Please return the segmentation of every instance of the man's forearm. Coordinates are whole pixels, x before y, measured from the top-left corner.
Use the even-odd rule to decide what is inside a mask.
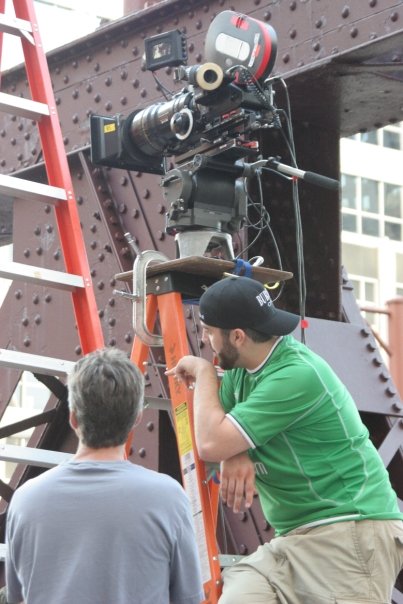
[[[216,443],[220,436],[220,428],[221,424],[226,417],[220,402],[218,392],[218,381],[216,371],[213,365],[209,364],[203,364],[198,370],[195,383],[194,400],[194,410],[195,432],[196,442],[198,450],[200,456],[207,461],[221,461],[215,456]]]

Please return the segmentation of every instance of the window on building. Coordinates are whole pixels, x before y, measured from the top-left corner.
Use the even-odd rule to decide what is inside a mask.
[[[403,187],[399,185],[351,175],[344,174],[341,179],[342,189],[342,227],[344,231],[375,237],[387,237],[394,241],[403,241]]]
[[[360,140],[367,143],[374,144],[378,144],[378,131],[376,130],[375,130],[363,133],[360,134]]]
[[[389,148],[393,149],[398,150],[402,149],[401,140],[401,132],[397,129],[393,129],[385,128],[382,133],[383,137],[383,146]]]

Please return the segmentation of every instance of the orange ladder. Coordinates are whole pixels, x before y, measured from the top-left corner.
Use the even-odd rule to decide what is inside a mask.
[[[208,479],[208,474],[204,463],[199,457],[196,449],[193,425],[192,392],[183,385],[170,376],[169,386],[172,413],[178,449],[183,485],[191,504],[201,565],[205,596],[204,604],[216,604],[221,593],[221,574],[219,554],[216,536],[218,503],[219,496],[217,483],[212,479]],[[164,346],[166,367],[173,367],[181,357],[189,354],[182,298],[179,288],[170,284],[169,273],[157,277],[155,291],[146,295],[146,275],[147,265],[153,261],[168,260],[162,254],[152,251],[142,253],[136,258],[133,274],[134,315],[134,320],[136,335],[133,345],[131,358],[138,367],[143,370],[148,357],[150,346]],[[152,333],[158,317],[160,326],[161,336]]]

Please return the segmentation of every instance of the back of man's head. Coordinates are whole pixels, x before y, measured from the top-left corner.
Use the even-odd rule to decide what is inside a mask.
[[[131,362],[123,351],[113,348],[106,348],[88,354],[77,362],[68,378],[69,402],[70,410],[75,414],[83,444],[92,448],[98,448],[118,446],[125,443],[129,434],[142,410],[144,391],[144,379],[139,369]]]

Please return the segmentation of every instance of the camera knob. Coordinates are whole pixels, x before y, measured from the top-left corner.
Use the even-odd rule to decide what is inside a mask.
[[[174,113],[170,121],[170,127],[173,134],[180,140],[185,140],[190,134],[193,128],[193,113],[187,108],[181,109],[181,111]]]

